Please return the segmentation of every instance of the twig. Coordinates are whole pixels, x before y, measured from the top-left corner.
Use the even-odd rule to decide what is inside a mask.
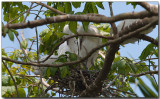
[[[82,65],[80,64],[81,65],[80,68],[80,73],[84,86],[85,84],[86,89],[90,88],[89,87],[88,85],[82,72]]]
[[[128,93],[127,94],[138,96],[136,94],[128,92],[118,89],[112,88],[108,88],[112,90],[120,91],[124,93]]]
[[[98,16],[88,16],[87,14],[85,15],[86,14],[82,15],[68,15],[70,14],[65,15],[61,15],[48,18],[31,21],[26,22],[28,23],[23,23],[7,24],[5,25],[4,28],[15,29],[29,28],[33,28],[34,27],[43,25],[53,23],[57,23],[67,21],[77,21],[88,22],[103,23],[110,23],[118,21],[125,19],[134,19],[139,18],[141,19],[145,17],[148,17],[155,16],[147,11],[140,11],[142,12],[138,12],[126,13],[120,14],[112,17]]]
[[[33,40],[30,47],[28,48],[30,52],[32,46],[35,41],[36,40]]]
[[[111,34],[113,36],[113,34],[115,35],[117,34],[117,28],[114,22],[109,23],[111,24],[111,30],[113,30],[113,34]],[[113,17],[113,9],[112,9],[112,2],[109,2],[110,13],[111,17]],[[112,33],[112,32],[111,32]]]
[[[18,75],[24,77],[39,77],[41,75],[23,75],[18,73],[15,75]]]
[[[56,13],[61,15],[65,15],[66,14],[58,10],[53,8],[50,6],[40,2],[34,2],[37,3],[39,5],[46,7],[46,8],[52,10],[50,11],[56,12]]]
[[[94,82],[89,86],[90,88],[90,90],[89,91],[85,90],[79,95],[82,97],[84,97],[89,95],[90,94],[91,94],[99,89],[101,89],[101,87],[103,80],[104,80],[106,79],[108,74],[110,71],[112,64],[112,63],[114,59],[115,54],[118,50],[119,48],[119,44],[122,42],[120,41],[118,42],[116,43],[118,44],[114,43],[116,44],[111,44],[109,49],[107,53],[106,52],[106,56],[103,67],[99,74],[96,78]],[[154,24],[158,23],[157,22],[157,19],[154,20],[154,18],[152,18],[152,22],[146,25],[144,24],[146,26],[143,26],[140,28],[136,30],[125,35],[123,35],[123,40],[125,37],[126,36],[133,37],[133,36],[142,31],[145,30]],[[122,38],[120,37],[121,38],[116,38],[118,39]],[[123,34],[123,31],[122,32]]]
[[[17,17],[6,24],[9,24],[13,22],[20,17],[27,12],[28,12],[29,8],[27,11],[23,12]],[[32,9],[38,6],[37,4],[36,6],[34,6],[30,9]]]
[[[149,59],[145,59],[141,61],[134,63],[136,64],[140,63],[144,61],[157,59],[159,58],[151,58]],[[138,60],[139,60],[139,59],[138,58]]]
[[[102,56],[103,59],[105,59],[105,55],[100,51],[97,53]]]
[[[33,87],[31,87],[27,96],[28,98],[30,96],[31,90],[32,90],[34,85],[31,86]]]
[[[30,7],[27,11],[26,15],[23,20],[22,23],[24,23],[27,17],[28,16],[33,4],[32,2],[30,6]]]
[[[77,34],[72,36],[71,36],[64,39],[57,45],[53,48],[51,52],[44,60],[38,62],[42,63],[40,62],[45,62],[47,59],[48,61],[48,57],[49,59],[52,54],[53,56],[54,51],[63,43],[69,39],[74,38],[72,37],[83,36],[88,36],[99,37],[109,39],[110,39],[114,38],[109,36],[107,37],[99,35],[95,35],[85,34]]]
[[[50,85],[44,81],[43,77],[42,79],[42,83],[46,88],[50,87]],[[58,92],[60,90],[57,88],[53,88],[50,90]]]
[[[119,76],[121,74],[118,74],[112,81],[110,84],[105,87],[105,89],[108,89],[116,80]]]
[[[135,74],[129,73],[130,76],[138,77],[141,76],[148,74],[158,74],[158,71],[147,71],[149,72],[144,72],[139,74]]]
[[[20,45],[20,47],[25,57],[31,62],[33,62],[33,61],[29,59],[27,55],[25,50],[24,50],[20,41],[17,35],[15,35]],[[21,32],[22,32],[22,31],[21,30]]]
[[[14,83],[16,89],[17,95],[18,98],[19,96],[19,94],[17,86],[15,80],[12,75],[10,71],[4,61],[2,59],[2,62],[6,68],[12,79]]]
[[[158,14],[158,6],[149,4],[150,3],[144,2],[136,2],[143,7],[148,11],[154,14]]]

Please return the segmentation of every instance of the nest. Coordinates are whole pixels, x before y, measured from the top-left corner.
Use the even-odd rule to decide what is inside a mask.
[[[84,82],[84,81],[83,77],[84,77],[85,79],[85,83],[86,81],[87,85],[89,85],[94,81],[97,76],[99,72],[97,71],[90,71],[82,70],[82,73],[81,75],[80,70],[81,69],[73,68],[71,69],[70,70],[71,74],[70,76],[66,76],[66,77],[62,79],[59,75],[60,75],[58,71],[52,78],[52,79],[57,82],[58,82],[58,86],[61,92],[59,93],[64,94],[66,95],[64,96],[69,96],[73,95],[76,96],[80,95],[81,92],[86,89]],[[74,88],[73,88],[72,90],[71,87],[69,84],[70,82],[74,82],[75,84]],[[52,84],[50,88],[54,88],[55,84],[53,86]],[[83,74],[83,76],[82,78],[82,74]],[[74,93],[73,90],[73,89],[74,89]]]

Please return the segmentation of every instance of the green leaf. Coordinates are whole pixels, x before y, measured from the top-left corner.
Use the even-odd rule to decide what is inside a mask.
[[[88,28],[89,22],[82,22],[83,27],[85,32],[87,32]]]
[[[76,21],[72,21],[69,23],[69,27],[70,31],[74,33],[75,34],[76,34],[77,28],[77,22]]]
[[[92,8],[94,13],[98,14],[98,10],[94,2],[92,2]]]
[[[118,73],[125,75],[125,70],[126,64],[125,66],[125,61],[122,60],[117,62],[118,64],[117,63],[118,67]]]
[[[149,44],[142,52],[140,56],[138,57],[142,60],[146,59],[147,56],[152,54],[150,53],[154,51],[154,49],[155,45],[153,44]]]
[[[76,61],[77,59],[77,55],[75,53],[71,53],[69,56],[70,61]]]
[[[137,69],[136,65],[132,63],[126,63],[131,69],[133,72],[134,73],[136,73]]]
[[[130,83],[135,83],[135,77],[130,77],[129,80]]]
[[[9,84],[10,79],[9,76],[2,76],[2,86],[8,86]]]
[[[56,72],[58,69],[58,68],[49,67],[51,72],[51,76],[54,76]]]
[[[65,78],[68,73],[69,75],[69,67],[67,66],[62,67],[58,68],[60,69],[60,76],[61,78]]]
[[[60,12],[64,12],[64,7],[60,6],[58,6],[57,10],[62,11]]]
[[[5,51],[3,47],[2,49],[2,55],[7,56],[7,53]]]
[[[81,6],[81,2],[72,2],[73,7],[75,8],[79,8]]]
[[[46,72],[46,76],[49,77],[51,74],[50,68],[48,68]]]
[[[1,91],[2,89],[2,97],[13,97],[12,94],[15,93],[15,86],[2,86]]]
[[[63,62],[61,63],[67,62],[67,55],[61,55],[61,57],[60,55],[56,61],[57,62]]]
[[[24,89],[22,88],[18,88],[19,96],[20,97],[26,97],[26,94]],[[16,94],[16,91],[15,92]]]
[[[152,85],[155,89],[157,92],[158,94],[158,86],[156,82],[150,75],[146,75],[147,78],[151,81]]]
[[[17,31],[13,29],[11,31],[16,35],[18,36],[19,35]]]
[[[55,32],[56,35],[60,38],[61,38],[65,35],[69,35],[65,33],[59,33]]]
[[[98,7],[102,9],[104,9],[103,2],[95,2]]]
[[[14,41],[14,36],[12,31],[10,29],[8,32],[8,35],[11,41]]]
[[[21,42],[22,48],[26,49],[28,45],[28,43],[26,39]]]
[[[131,4],[133,6],[134,10],[138,4],[137,2],[126,2],[127,5]]]
[[[146,93],[148,97],[158,97],[145,83],[139,78],[137,78],[139,82],[138,87],[139,85],[142,89],[141,92],[143,89],[143,93],[144,91],[146,96]]]
[[[64,9],[65,9],[65,13],[68,13],[72,11],[71,3],[69,2],[65,2]]]
[[[8,28],[4,28],[4,32],[5,34],[10,30]]]

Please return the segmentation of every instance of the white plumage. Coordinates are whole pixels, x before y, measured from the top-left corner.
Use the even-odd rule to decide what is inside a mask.
[[[77,40],[75,37],[70,39],[69,39],[59,46],[58,53],[59,56],[63,54],[65,54],[65,52],[69,51],[69,52],[78,54],[77,53],[78,49]],[[63,33],[65,33],[69,35],[64,35],[63,38],[66,38],[75,34],[73,33],[69,30],[69,25],[65,25],[63,31]]]
[[[36,75],[40,75],[40,72],[44,72],[42,71],[46,70],[47,67],[39,67],[35,66],[33,67],[34,71],[35,76]],[[58,59],[58,56],[52,55],[49,59],[44,62],[44,64],[51,64]],[[43,57],[39,60],[41,61],[45,59],[48,55]]]
[[[65,54],[65,52],[69,51],[69,52],[77,54],[80,58],[81,58],[85,57],[88,53],[89,52],[94,48],[98,46],[100,43],[101,45],[101,38],[96,37],[84,36],[83,37],[79,37],[78,40],[74,37],[74,38],[69,39],[59,46],[58,52],[58,56],[56,56],[54,55],[51,56],[48,60],[43,63],[47,64],[51,64],[55,61],[56,61],[58,57],[59,56],[63,54]],[[98,30],[95,26],[91,25],[89,25],[88,28],[87,32],[84,31],[83,26],[79,26],[77,30],[78,33],[81,34],[87,33],[90,34],[98,34],[98,35],[100,34]],[[90,56],[86,62],[85,66],[86,65],[88,69],[92,66],[98,55],[98,51],[95,52]],[[73,33],[69,30],[69,25],[65,25],[63,31],[63,33],[65,33],[69,35],[64,35],[63,38],[69,37],[70,36],[75,34]],[[40,72],[42,72],[47,68],[45,67],[34,67],[34,72],[36,75],[40,75]],[[47,56],[44,57],[39,60],[42,60],[46,58]]]
[[[79,53],[79,57],[83,58],[84,57],[85,57],[88,53],[89,52],[94,48],[101,44],[101,38],[96,37],[84,36],[83,37],[79,37],[78,41]],[[91,25],[89,25],[88,28],[87,32],[85,32],[83,26],[80,26],[77,30],[78,33],[81,34],[85,34],[83,33],[90,34],[98,34],[98,35],[100,34],[98,30],[95,26]],[[98,55],[98,51],[95,52],[90,56],[86,62],[85,66],[86,65],[88,69],[92,66]]]
[[[137,21],[142,20],[140,19],[127,19],[123,21],[122,21],[118,24],[117,29],[118,32],[122,30],[123,26],[125,28],[127,25],[129,27],[131,24]],[[123,44],[134,43],[139,40],[138,39],[138,38],[133,37],[133,38],[127,40],[122,43]],[[152,32],[155,27],[153,26],[154,27],[150,27],[150,28],[146,30],[141,32],[140,34],[147,34],[151,32]]]

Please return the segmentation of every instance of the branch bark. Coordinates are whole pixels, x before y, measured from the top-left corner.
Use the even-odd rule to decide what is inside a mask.
[[[138,77],[148,74],[158,74],[159,71],[147,71],[149,72],[144,72],[139,74],[135,74],[129,73],[130,76]]]
[[[155,45],[158,46],[158,41],[155,39],[146,35],[142,34],[135,36],[140,39],[146,40],[146,41],[150,42]]]
[[[77,21],[88,22],[103,23],[110,23],[118,21],[125,19],[132,19],[141,18],[141,19],[145,17],[150,17],[155,15],[157,14],[152,14],[147,11],[142,11],[140,12],[125,13],[121,14],[111,17],[101,16],[90,16],[86,14],[87,15],[83,14],[85,15],[72,15],[66,14],[68,15],[62,15],[48,18],[44,19],[35,20],[33,21],[29,21],[26,23],[22,23],[8,24],[4,26],[5,28],[14,29],[30,28],[33,28],[34,27],[43,25],[53,23],[57,23],[67,21]]]
[[[157,14],[158,16],[158,6],[149,4],[150,3],[144,2],[139,2],[137,3],[146,9],[146,10],[154,14]]]
[[[69,65],[77,64],[85,60],[92,55],[95,51],[100,49],[101,48],[105,46],[109,46],[107,45],[116,43],[117,45],[124,41],[125,40],[133,37],[142,31],[145,30],[150,27],[156,24],[157,24],[158,20],[158,17],[154,17],[150,23],[146,25],[146,24],[141,25],[141,28],[138,29],[134,31],[127,34],[121,36],[121,37],[116,38],[113,40],[108,41],[108,42],[98,46],[98,47],[92,49],[88,54],[89,55],[87,55],[83,58],[79,60],[70,62],[67,62],[63,64],[42,64],[32,63],[28,62],[30,63],[26,63],[19,61],[14,60],[4,57],[2,57],[2,60],[10,61],[15,63],[27,65],[39,66],[48,67],[60,67],[64,66]],[[75,37],[78,35],[73,35],[75,36],[71,36],[67,38],[66,39],[66,40],[73,37]],[[123,32],[121,33],[123,34]],[[45,61],[44,59],[43,61]]]

